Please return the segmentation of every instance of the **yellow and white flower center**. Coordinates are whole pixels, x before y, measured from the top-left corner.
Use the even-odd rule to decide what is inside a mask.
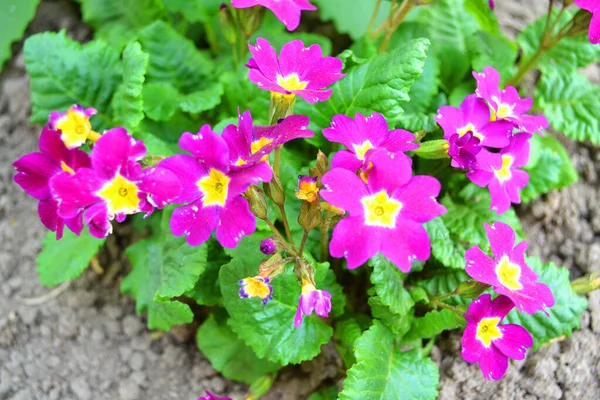
[[[262,280],[252,277],[243,279],[243,288],[246,293],[249,297],[257,297],[263,299],[269,296],[270,292],[269,286]]]
[[[196,183],[199,189],[204,195],[202,200],[205,207],[216,205],[225,206],[228,193],[228,187],[231,180],[227,175],[213,168],[211,168],[208,175],[202,178]]]
[[[55,123],[55,128],[61,131],[61,138],[62,140],[68,148],[74,148],[84,144],[88,136],[93,131],[88,117],[84,114],[71,109],[69,109],[66,114]]]
[[[353,144],[353,148],[356,155],[359,160],[364,160],[367,152],[375,147],[369,140],[364,141],[361,145]]]
[[[499,330],[498,325],[500,321],[500,317],[492,317],[488,318],[482,318],[480,322],[477,324],[476,339],[480,341],[486,348],[489,348],[492,342],[497,339],[502,338],[502,332]]]
[[[72,175],[75,173],[73,169],[67,165],[64,161],[61,161],[61,168],[63,171],[68,173]]]
[[[396,224],[396,220],[399,213],[402,208],[402,203],[397,200],[390,198],[385,190],[383,190],[373,195],[366,196],[361,199],[361,203],[363,204],[364,211],[365,225],[370,226],[376,226],[390,228],[394,228]]]
[[[471,132],[473,136],[478,138],[481,142],[484,138],[485,137],[483,135],[477,131],[472,123],[468,123],[468,124],[457,130],[457,132],[459,136],[460,137],[464,136],[466,133]]]
[[[495,268],[495,272],[500,283],[507,288],[511,290],[520,290],[524,286],[520,283],[521,269],[519,265],[511,263],[507,255],[503,255],[500,261]]]
[[[139,191],[138,187],[132,182],[125,178],[118,173],[112,180],[103,185],[103,187],[95,194],[97,195],[106,201],[109,215],[122,214],[133,214],[139,210],[140,199],[138,195]]]
[[[274,139],[270,139],[263,137],[259,138],[261,139],[252,142],[251,145],[251,154],[254,154],[261,150],[264,147],[272,143]]]
[[[307,81],[301,81],[297,73],[293,73],[284,77],[277,73],[277,84],[281,87],[288,91],[294,91],[301,90],[305,89],[309,82]]]
[[[512,177],[511,167],[515,159],[510,155],[504,153],[502,156],[502,165],[500,169],[494,170],[494,174],[497,179],[502,183],[511,179]]]
[[[302,279],[302,292],[303,294],[307,294],[312,292],[316,290],[316,288],[312,283],[305,279]]]

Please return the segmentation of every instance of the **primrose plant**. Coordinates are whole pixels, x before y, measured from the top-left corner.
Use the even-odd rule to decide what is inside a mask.
[[[548,342],[571,334],[588,304],[584,294],[600,286],[600,278],[591,275],[570,283],[568,270],[526,255],[527,242],[513,206],[576,182],[577,173],[555,132],[599,144],[600,90],[577,71],[600,58],[597,12],[595,1],[549,2],[549,13],[527,27],[514,43],[501,32],[490,2],[483,0],[359,0],[247,0],[186,2],[133,0],[141,15],[106,11],[114,1],[81,0],[82,16],[95,30],[95,39],[83,45],[69,39],[65,32],[36,34],[25,42],[25,60],[31,80],[33,122],[44,124],[38,150],[15,161],[15,182],[37,200],[40,220],[49,231],[37,264],[44,285],[56,285],[76,277],[91,263],[98,265],[104,257],[96,254],[108,236],[129,236],[118,224],[129,224],[143,238],[123,249],[132,267],[120,287],[135,298],[138,313],[145,313],[149,329],[165,330],[198,320],[197,342],[200,350],[226,378],[250,384],[248,399],[267,393],[282,367],[311,360],[330,342],[346,368],[324,379],[313,398],[374,399],[427,399],[437,397],[438,366],[428,357],[437,337],[452,329],[462,332],[462,356],[467,363],[477,363],[485,379],[501,379],[513,358],[517,360]],[[520,85],[531,70],[539,71],[533,85]],[[313,33],[329,20],[329,37]],[[340,54],[333,58],[331,38]],[[301,15],[308,17],[297,33]],[[208,391],[206,399],[220,399]]]

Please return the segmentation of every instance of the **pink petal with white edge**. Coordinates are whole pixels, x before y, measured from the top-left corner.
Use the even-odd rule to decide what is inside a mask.
[[[363,206],[360,200],[369,194],[366,186],[363,181],[352,172],[341,168],[337,168],[329,171],[322,178],[322,182],[324,187],[319,193],[325,200],[333,205],[346,211],[353,216],[362,216],[364,212]]]
[[[335,227],[332,234],[332,239],[330,243],[330,252],[333,257],[340,258],[345,257],[347,260],[347,265],[350,270],[358,267],[368,261],[368,259],[376,255],[380,249],[381,237],[380,229],[365,226],[363,217],[345,217]]]
[[[210,238],[212,231],[216,228],[218,221],[217,215],[218,207],[213,206],[204,208],[201,199],[187,205],[175,208],[170,221],[170,227],[174,236],[186,236],[186,242],[192,246],[198,246],[205,242]]]
[[[225,207],[220,209],[218,213],[219,221],[216,232],[216,237],[218,241],[223,247],[230,248],[236,248],[244,236],[251,235],[256,230],[256,222],[255,217],[251,212],[247,200],[239,195],[226,203]]]
[[[526,329],[519,325],[512,324],[503,325],[498,327],[502,334],[501,338],[494,340],[493,345],[507,357],[517,360],[524,360],[526,353],[526,349],[533,346],[533,339],[530,333]]]
[[[424,261],[428,259],[430,255],[430,240],[426,230],[419,224],[411,220],[398,218],[395,229],[381,229],[381,245],[380,252],[396,265],[402,272],[406,273],[410,272],[413,261],[417,260]]]

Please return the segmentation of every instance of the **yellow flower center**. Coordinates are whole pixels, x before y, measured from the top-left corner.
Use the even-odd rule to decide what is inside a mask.
[[[254,154],[261,150],[264,147],[272,143],[274,139],[270,139],[263,137],[260,138],[260,139],[251,143],[251,154]]]
[[[305,89],[309,82],[307,81],[301,81],[297,73],[293,73],[284,77],[277,73],[277,81],[278,85],[288,91],[292,91],[301,90]]]
[[[263,299],[269,296],[270,290],[267,284],[261,280],[252,277],[250,278],[245,278],[243,281],[244,289],[249,297],[258,297]]]
[[[246,164],[247,162],[240,157],[239,156],[234,165],[237,166],[241,166]]]
[[[500,169],[494,170],[494,174],[497,179],[502,183],[511,179],[512,175],[511,169],[510,169],[515,159],[510,155],[504,153],[502,156],[502,165]]]
[[[513,115],[513,110],[515,106],[514,105],[510,106],[510,105],[504,103],[500,103],[498,106],[498,110],[497,111],[493,110],[492,113],[492,117],[493,117],[492,121],[494,121],[497,119],[504,119],[508,117],[512,117]]]
[[[107,202],[108,213],[112,215],[117,214],[131,214],[137,212],[139,207],[140,199],[138,195],[139,190],[136,185],[119,174],[117,174],[113,179],[105,184],[96,194]]]
[[[520,281],[521,269],[519,265],[511,263],[507,255],[504,255],[496,266],[495,268],[495,272],[500,283],[504,286],[511,290],[519,290],[523,287]]]
[[[478,340],[487,348],[489,348],[492,342],[497,339],[502,338],[502,334],[498,327],[500,321],[500,317],[493,317],[489,318],[484,318],[477,324],[476,339]]]
[[[370,196],[366,196],[361,199],[364,209],[365,225],[370,226],[376,226],[390,228],[394,228],[396,223],[397,216],[402,208],[402,203],[394,199],[389,197],[386,191],[384,190]]]
[[[206,207],[215,205],[224,206],[227,199],[228,187],[231,179],[223,173],[213,168],[211,168],[208,175],[197,181],[197,186],[204,195],[203,200],[203,205]]]
[[[61,161],[61,169],[65,172],[67,172],[72,175],[74,174],[74,170],[70,167],[63,161]]]
[[[295,194],[298,199],[305,200],[312,203],[318,199],[318,194],[319,190],[316,182],[304,181],[306,182],[300,182],[299,189]]]
[[[359,145],[353,144],[354,151],[358,159],[363,160],[364,160],[366,154],[368,150],[374,148],[373,144],[368,140],[366,140],[366,141]]]
[[[316,288],[312,283],[305,279],[302,279],[302,293],[305,294],[310,293],[316,290]]]
[[[84,144],[88,136],[95,134],[92,130],[91,124],[88,117],[83,113],[77,112],[71,108],[67,111],[66,115],[59,119],[55,124],[55,128],[61,131],[61,138],[68,148],[74,148]]]
[[[471,133],[472,131],[473,136],[478,138],[481,142],[483,140],[484,136],[477,131],[472,123],[468,123],[468,124],[461,128],[457,130],[459,137],[463,136],[470,131]]]

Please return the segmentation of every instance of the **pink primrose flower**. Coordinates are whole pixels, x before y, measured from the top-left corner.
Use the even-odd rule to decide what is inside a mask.
[[[477,161],[476,157],[482,149],[480,143],[480,139],[476,137],[470,131],[461,136],[456,133],[448,139],[448,153],[452,160],[451,165],[456,168],[469,169],[469,170],[477,168]]]
[[[72,149],[77,148],[84,144],[87,139],[95,141],[99,138],[99,134],[93,130],[90,121],[90,117],[96,114],[97,110],[93,108],[84,109],[81,105],[74,105],[63,113],[56,111],[51,111],[48,123],[52,129],[57,130],[61,132],[61,137],[67,148]]]
[[[297,310],[294,320],[294,327],[298,328],[302,325],[303,315],[310,316],[313,311],[319,316],[324,318],[328,317],[329,313],[331,310],[331,294],[324,290],[317,290],[313,284],[307,280],[303,279],[302,288],[302,293],[301,293]]]
[[[232,0],[232,6],[236,8],[247,8],[255,6],[262,6],[272,11],[275,16],[282,22],[289,31],[295,30],[298,26],[300,22],[301,11],[314,11],[318,9],[307,0]]]

